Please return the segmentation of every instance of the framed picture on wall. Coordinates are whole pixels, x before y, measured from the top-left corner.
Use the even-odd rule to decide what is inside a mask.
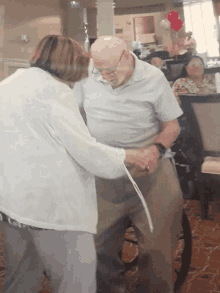
[[[135,17],[133,18],[134,24],[134,38],[142,43],[151,43],[155,42],[155,23],[154,16],[145,16],[141,17]]]

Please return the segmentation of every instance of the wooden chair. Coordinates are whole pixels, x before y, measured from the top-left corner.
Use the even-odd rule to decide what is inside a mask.
[[[210,95],[197,96],[195,95],[179,95],[180,101],[184,113],[181,118],[187,125],[182,131],[179,138],[182,138],[182,148],[189,159],[196,168],[196,178],[199,182],[198,187],[200,198],[202,214],[201,215],[202,219],[208,219],[208,206],[209,200],[214,200],[210,196],[210,189],[208,188],[210,179],[220,180],[220,94],[212,94]]]
[[[187,277],[191,263],[192,251],[192,236],[190,224],[186,213],[184,209],[183,211],[182,218],[182,232],[181,232],[179,240],[183,240],[183,251],[181,257],[181,265],[179,270],[174,270],[177,275],[177,277],[174,286],[174,293],[179,292],[178,290],[181,288]],[[129,237],[125,233],[125,242],[127,242],[134,245],[138,245],[138,244],[134,231],[132,224],[132,222],[130,222],[128,228],[132,230],[129,231],[133,231],[134,235],[133,236],[133,240]],[[131,270],[133,267],[138,265],[138,262],[139,252],[138,255],[131,260],[127,262],[125,262],[125,266],[126,270],[127,271]],[[122,260],[122,251],[119,252],[119,256]]]

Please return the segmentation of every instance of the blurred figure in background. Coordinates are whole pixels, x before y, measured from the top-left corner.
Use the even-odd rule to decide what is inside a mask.
[[[184,45],[186,50],[190,53],[196,54],[197,53],[196,48],[196,41],[192,36],[192,32],[187,32],[185,36]]]
[[[165,63],[166,62],[162,60],[162,59],[158,57],[154,57],[152,58],[150,63],[154,66],[160,69],[161,70],[162,70]]]

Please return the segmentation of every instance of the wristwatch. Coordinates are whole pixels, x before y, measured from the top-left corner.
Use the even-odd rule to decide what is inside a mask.
[[[159,143],[155,142],[157,143],[152,144],[156,146],[159,151],[160,155],[160,159],[166,152],[166,149],[164,145],[160,143]]]

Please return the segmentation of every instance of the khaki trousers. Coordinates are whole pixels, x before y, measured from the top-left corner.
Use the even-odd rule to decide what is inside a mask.
[[[146,293],[169,293],[173,292],[172,261],[173,263],[172,251],[175,247],[177,241],[181,230],[182,204],[183,204],[182,195],[174,165],[170,159],[166,158],[161,160],[156,171],[151,175],[146,175],[135,180],[144,196],[150,211],[154,227],[154,233],[150,232],[146,215],[140,200],[128,178],[122,178],[115,180],[109,180],[96,178],[96,183],[98,199],[98,210],[99,214],[98,229],[98,233],[95,237],[98,264],[97,265],[97,292],[114,293],[118,292],[116,288],[123,282],[123,274],[125,270],[125,266],[119,256],[121,251],[124,238],[124,233],[130,222],[131,221],[134,226],[140,250],[138,264],[140,277],[137,292]]]

